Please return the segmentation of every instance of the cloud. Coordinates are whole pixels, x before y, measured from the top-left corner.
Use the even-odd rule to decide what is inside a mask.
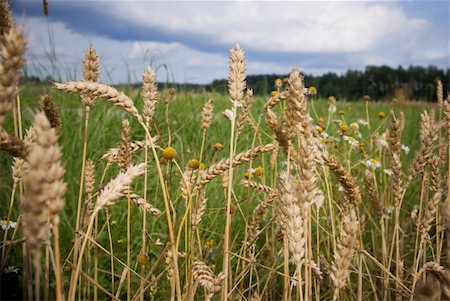
[[[59,64],[68,74],[80,76],[83,53],[91,41],[102,57],[104,80],[111,81],[139,80],[146,65],[150,64],[157,70],[158,78],[203,83],[227,76],[228,50],[238,41],[244,49],[248,60],[248,73],[288,73],[292,67],[298,67],[305,72],[318,73],[328,71],[344,72],[347,68],[360,69],[372,64],[405,65],[435,65],[446,69],[449,64],[448,43],[449,27],[442,28],[442,18],[449,15],[440,12],[438,21],[434,21],[432,12],[434,8],[425,3],[408,3],[396,1],[314,1],[291,2],[259,1],[212,1],[204,2],[182,1],[56,1],[50,2],[50,28],[53,32],[54,44]],[[39,1],[15,0],[12,4],[18,20],[24,15],[30,41],[29,54],[31,63],[51,69],[48,60],[48,29]]]

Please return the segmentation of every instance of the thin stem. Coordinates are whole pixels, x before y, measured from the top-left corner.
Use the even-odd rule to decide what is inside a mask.
[[[231,127],[230,146],[230,161],[228,175],[229,173],[228,183],[226,209],[226,221],[224,239],[224,251],[223,264],[224,280],[222,292],[222,300],[224,301],[228,299],[228,284],[230,280],[231,276],[229,273],[229,252],[231,220],[231,212],[230,214],[232,191],[233,169],[233,165],[232,165],[234,158],[234,143],[235,127],[236,105],[234,102],[232,109]]]
[[[53,232],[54,238],[54,243],[55,265],[55,269],[56,291],[56,301],[60,301],[64,299],[64,290],[62,278],[61,259],[59,241],[59,222],[57,226],[54,222]]]
[[[17,186],[17,182],[14,182],[12,189],[9,206],[7,218],[8,223],[10,223],[11,216],[12,212],[12,208],[14,203],[14,199],[15,193]],[[1,265],[3,267],[6,261],[5,255],[6,247],[7,246],[3,246],[2,248],[1,257],[2,258]],[[9,226],[7,226],[4,232],[3,241],[4,242],[8,241],[7,240],[7,237]]]
[[[79,231],[80,227],[80,223],[81,209],[83,190],[84,184],[84,177],[86,157],[88,138],[89,110],[86,110],[85,113],[84,136],[83,149],[82,160],[82,164],[80,178],[79,190],[78,195],[77,206],[76,221],[75,230]],[[78,266],[77,259],[78,259],[79,243],[80,236],[76,233],[75,237],[73,257],[72,263],[74,266]],[[73,269],[72,271],[69,289],[69,294],[73,299],[76,293],[71,290],[76,290],[76,284],[77,280],[74,276],[75,271]],[[82,258],[80,256],[80,261]]]
[[[144,129],[147,135],[152,151],[155,161],[162,192],[164,201],[168,228],[169,232],[169,237],[171,245],[173,260],[174,269],[174,273],[176,288],[176,292],[178,300],[182,300],[178,264],[178,250],[176,249],[174,232],[173,225],[171,218],[171,214],[168,194],[158,157],[155,146],[153,142],[152,137],[149,132],[142,120],[138,120],[138,121]]]
[[[128,187],[127,192],[127,243],[127,264],[130,268],[131,264],[131,251],[130,247],[131,233],[131,205],[130,194],[130,190]],[[131,296],[131,274],[130,269],[128,269],[127,274],[127,300],[129,301]]]

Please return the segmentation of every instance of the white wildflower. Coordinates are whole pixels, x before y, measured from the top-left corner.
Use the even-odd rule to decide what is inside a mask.
[[[379,147],[384,148],[388,148],[389,146],[389,144],[387,140],[383,138],[380,138],[376,140],[376,143]]]
[[[3,269],[3,270],[5,274],[12,273],[18,273],[19,269],[17,267],[13,266],[8,266],[8,267]]]
[[[392,169],[383,169],[383,172],[390,177],[391,177],[393,173]]]
[[[410,148],[407,146],[403,144],[402,143],[401,148],[404,152],[406,154],[408,154],[410,152]]]
[[[344,135],[343,138],[346,141],[353,147],[357,147],[359,145],[359,141],[357,140],[353,137]]]
[[[6,229],[12,228],[16,228],[17,223],[12,221],[6,220],[2,220],[1,223],[2,228],[5,232]]]
[[[357,122],[362,125],[367,126],[368,126],[369,123],[365,120],[361,119],[358,119]]]
[[[223,113],[229,120],[233,120],[235,117],[233,111],[229,109],[226,109]]]
[[[369,159],[364,162],[364,166],[365,164],[366,166],[371,168],[374,169],[381,167],[381,162],[376,158],[371,158],[373,159]]]
[[[335,105],[331,104],[330,103],[328,111],[331,113],[335,113],[336,111],[337,110]]]

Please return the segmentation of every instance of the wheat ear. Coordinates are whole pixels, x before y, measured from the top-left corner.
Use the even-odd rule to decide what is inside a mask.
[[[95,50],[94,46],[91,43],[88,48],[85,52],[83,63],[83,80],[87,82],[97,82],[99,77],[100,70],[99,61],[99,57]],[[96,97],[93,95],[81,94],[81,100],[84,106],[86,111],[90,111],[90,109],[93,105]]]
[[[134,104],[132,100],[122,92],[120,92],[114,88],[108,85],[97,83],[92,82],[76,81],[70,81],[66,83],[54,83],[53,85],[55,89],[60,90],[71,93],[78,93],[95,97],[99,97],[104,98],[108,101],[130,113],[142,124],[143,122],[142,118]]]
[[[421,114],[420,143],[420,148],[416,153],[414,158],[410,164],[407,186],[410,184],[417,174],[422,173],[432,153],[434,145],[438,137],[438,126],[434,119],[434,113],[430,114],[426,111]]]
[[[58,108],[56,104],[52,98],[49,94],[45,94],[40,97],[39,105],[39,109],[44,112],[46,116],[49,121],[52,128],[55,128],[56,132],[59,133],[62,125],[60,113]]]
[[[128,187],[135,178],[144,173],[146,165],[143,163],[136,165],[132,165],[125,171],[120,173],[116,178],[112,180],[105,186],[103,190],[98,197],[94,212],[97,212],[101,210],[114,204],[115,200],[125,195],[128,189]]]
[[[292,259],[297,266],[298,271],[302,265],[305,253],[305,239],[304,234],[305,230],[304,226],[305,210],[304,204],[300,203],[299,199],[297,198],[291,176],[284,172],[281,172],[279,178],[278,193],[280,200],[281,220],[281,224],[284,225],[289,244],[289,249]]]
[[[0,126],[0,149],[1,149],[9,153],[14,157],[19,158],[26,158],[27,154],[27,151],[23,141],[12,135],[8,133],[2,128]]]
[[[208,183],[217,176],[222,174],[229,169],[231,165],[235,167],[250,161],[255,157],[265,152],[270,151],[274,149],[274,144],[268,144],[266,145],[261,145],[236,155],[234,157],[232,164],[230,164],[230,159],[224,159],[215,164],[208,169],[205,173],[200,176],[199,180],[194,189],[194,193],[200,189]]]
[[[344,192],[346,196],[346,198],[350,201],[357,207],[361,200],[361,195],[359,187],[356,183],[355,179],[346,171],[342,165],[334,156],[330,156],[324,155],[323,157],[325,162],[330,169],[337,177],[339,181],[344,188]]]
[[[12,111],[15,99],[18,95],[18,90],[17,85],[20,78],[22,68],[25,62],[24,55],[27,42],[22,27],[15,28],[13,26],[4,36],[4,43],[1,48],[0,53],[2,61],[0,65],[0,127],[3,123],[3,120],[5,115]]]
[[[14,20],[12,11],[10,7],[9,2],[8,0],[1,0],[0,3],[0,16],[3,16],[0,20],[0,49],[4,43],[5,45],[5,36],[9,31],[15,27],[15,22]]]
[[[203,262],[199,261],[195,261],[192,266],[192,271],[194,280],[199,282],[205,289],[206,293],[206,300],[211,300],[214,294],[220,291],[222,287],[222,283],[224,279],[223,273],[220,273],[216,278],[214,275],[210,267]]]
[[[331,273],[330,274],[333,286],[333,300],[338,300],[340,290],[345,287],[347,279],[349,278],[351,262],[357,246],[357,232],[359,224],[357,218],[355,209],[350,205],[347,212],[345,212],[342,218],[341,231],[340,236],[334,256],[333,264],[330,269]]]
[[[143,98],[143,109],[142,113],[146,121],[147,126],[153,119],[155,112],[158,99],[158,93],[156,81],[156,76],[154,71],[149,66],[144,72],[142,76],[143,84],[142,90]]]
[[[67,187],[62,178],[64,173],[64,169],[60,163],[61,151],[57,143],[57,137],[55,129],[51,128],[50,124],[44,113],[40,112],[35,115],[33,125],[36,130],[37,136],[33,147],[28,157],[29,170],[25,175],[23,180],[25,188],[25,193],[22,205],[22,213],[24,224],[23,232],[32,256],[36,275],[36,297],[39,298],[40,250],[40,243],[48,239],[48,233],[49,229],[47,223],[49,216],[53,223],[53,231],[55,235],[55,246],[57,290],[57,299],[61,299],[60,294],[62,291],[62,287],[59,262],[60,258],[59,251],[59,233],[58,229],[59,223],[59,212],[63,209],[64,205],[63,199]]]

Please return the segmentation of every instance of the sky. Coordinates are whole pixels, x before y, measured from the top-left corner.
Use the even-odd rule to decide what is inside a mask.
[[[82,78],[82,62],[85,51],[92,43],[100,57],[101,71],[100,81],[107,83],[139,82],[144,70],[149,66],[156,70],[158,80],[182,83],[209,83],[213,80],[227,78],[229,50],[238,43],[246,54],[248,74],[288,74],[294,67],[306,74],[320,75],[329,72],[344,73],[349,69],[363,70],[367,65],[387,65],[391,67],[417,65],[450,68],[450,1],[444,1],[160,1],[102,0],[90,1],[48,0],[49,16],[43,16],[41,0],[9,0],[17,23],[24,25],[29,40],[27,54],[27,74],[60,76],[62,80],[77,80]]]

